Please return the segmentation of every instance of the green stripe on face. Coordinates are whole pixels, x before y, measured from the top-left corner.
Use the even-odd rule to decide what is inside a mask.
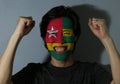
[[[66,29],[73,29],[73,23],[71,19],[67,17],[64,17],[63,20],[63,28]]]
[[[64,39],[64,43],[74,43],[74,37],[73,36],[69,36],[68,38],[68,36],[64,36],[63,39]]]

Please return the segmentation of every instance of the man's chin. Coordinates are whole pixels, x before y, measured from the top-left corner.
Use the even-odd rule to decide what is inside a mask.
[[[63,61],[67,59],[72,53],[73,52],[66,52],[63,54],[59,54],[54,51],[55,52],[51,52],[52,57],[57,60],[59,61]]]

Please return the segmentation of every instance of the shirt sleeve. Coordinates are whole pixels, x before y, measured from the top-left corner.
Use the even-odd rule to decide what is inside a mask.
[[[36,70],[36,64],[32,63],[29,64],[20,71],[14,75],[12,76],[12,80],[13,84],[33,84],[34,79]]]
[[[112,80],[112,74],[109,72],[111,71],[109,71],[103,67],[103,66],[99,64],[95,64],[95,84],[110,84]]]

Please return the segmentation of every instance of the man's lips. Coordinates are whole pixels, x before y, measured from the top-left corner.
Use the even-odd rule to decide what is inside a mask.
[[[66,52],[67,48],[67,46],[55,46],[54,49],[56,52],[56,53],[60,54],[64,54]]]

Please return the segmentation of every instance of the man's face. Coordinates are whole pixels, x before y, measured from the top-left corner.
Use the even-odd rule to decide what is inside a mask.
[[[69,56],[72,54],[74,46],[74,40],[73,25],[72,20],[66,17],[61,17],[59,18],[58,18],[51,20],[49,24],[48,23],[47,31],[46,35],[45,40],[48,50],[52,56],[56,59],[60,61],[63,60],[64,60]]]

